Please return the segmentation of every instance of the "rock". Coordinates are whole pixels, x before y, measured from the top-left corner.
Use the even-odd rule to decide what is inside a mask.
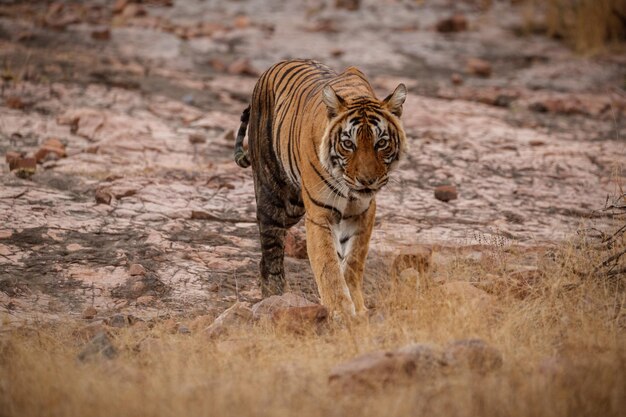
[[[359,392],[376,390],[418,382],[422,378],[434,376],[445,364],[442,359],[441,355],[435,347],[424,344],[415,344],[393,351],[377,351],[360,356],[336,366],[332,369],[329,378],[329,382],[333,388],[346,392]]]
[[[143,265],[136,263],[130,265],[129,270],[129,274],[132,276],[143,276],[146,274],[146,270],[143,266]]]
[[[66,156],[65,146],[61,142],[61,141],[55,138],[49,138],[44,142],[40,148],[35,154],[35,158],[38,163],[41,163],[48,160],[55,160]]]
[[[450,185],[443,185],[435,188],[434,193],[435,198],[441,201],[446,202],[453,200],[458,198],[457,190],[456,186]]]
[[[99,40],[109,40],[111,36],[110,30],[109,28],[106,28],[102,29],[97,29],[92,31],[91,34],[92,39]]]
[[[453,73],[451,76],[451,82],[455,85],[459,85],[463,84],[463,79],[461,75],[457,73]]]
[[[303,232],[295,228],[291,228],[286,234],[285,243],[285,255],[291,257],[299,259],[307,259],[308,257],[306,243],[306,238]]]
[[[231,328],[250,323],[252,320],[253,315],[249,303],[243,302],[236,302],[236,303],[219,315],[209,327],[207,327],[205,331],[207,336],[212,339],[224,335],[228,333]]]
[[[101,331],[97,334],[94,337],[78,355],[78,359],[82,361],[93,359],[97,357],[103,357],[107,359],[112,359],[117,356],[117,351],[111,342],[106,332]]]
[[[112,193],[110,187],[101,187],[96,190],[95,195],[95,199],[98,204],[105,204],[109,205],[112,199]]]
[[[131,3],[132,4],[127,4],[120,13],[122,17],[127,18],[132,18],[141,16],[145,16],[147,14],[145,9],[141,6],[139,4]]]
[[[5,99],[5,105],[10,108],[13,109],[20,110],[25,109],[26,105],[22,99],[20,97],[16,96],[10,96]]]
[[[313,330],[317,332],[322,329],[320,327],[328,321],[329,313],[328,309],[321,305],[314,305],[310,306],[280,308],[272,312],[271,316],[273,323],[284,328],[286,330],[298,334],[304,334],[309,330]]]
[[[259,320],[264,317],[270,318],[274,312],[278,310],[293,307],[303,307],[316,306],[316,304],[299,295],[292,293],[286,293],[282,295],[273,295],[253,305],[251,310],[254,320]]]
[[[342,56],[345,54],[345,50],[344,50],[340,48],[332,48],[330,51],[330,55],[333,57],[337,58]]]
[[[462,14],[457,14],[441,20],[436,24],[436,28],[438,32],[444,33],[459,32],[467,30],[468,24],[466,17]]]
[[[11,171],[17,168],[18,161],[23,157],[23,155],[17,152],[9,151],[5,153],[5,161],[7,162],[9,166],[9,170]]]
[[[183,324],[179,324],[178,328],[177,330],[179,334],[191,334],[191,330],[187,326]]]
[[[33,175],[36,171],[37,165],[37,160],[33,157],[20,157],[17,159],[13,160],[13,170],[18,177],[23,178],[28,178]]]
[[[227,72],[234,75],[240,75],[259,76],[259,71],[252,67],[251,63],[250,63],[249,59],[245,58],[237,59],[230,64],[227,69]]]
[[[131,1],[132,0],[116,0],[112,8],[112,13],[117,14],[121,13],[124,9]]]
[[[244,15],[240,15],[234,18],[233,25],[236,29],[244,29],[250,26],[251,22],[249,17]]]
[[[188,136],[188,138],[190,143],[194,144],[198,144],[205,143],[206,141],[206,136],[200,133],[193,133]]]
[[[92,306],[89,306],[83,310],[82,317],[84,319],[94,319],[97,314],[98,313],[96,308]]]
[[[335,7],[338,9],[343,9],[351,11],[355,11],[359,9],[361,1],[359,0],[335,0]]]
[[[138,305],[143,306],[147,306],[151,305],[155,302],[156,298],[154,296],[150,295],[145,295],[138,297],[136,301]]]
[[[492,371],[501,367],[503,363],[502,353],[494,347],[489,345],[481,339],[465,339],[452,342],[446,346],[443,355],[445,362],[449,365],[455,367],[463,367],[482,374]]]
[[[469,73],[483,77],[489,77],[492,72],[492,67],[490,63],[482,59],[476,58],[469,58],[467,61],[467,70]]]

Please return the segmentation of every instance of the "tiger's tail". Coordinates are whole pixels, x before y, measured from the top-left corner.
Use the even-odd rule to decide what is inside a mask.
[[[245,168],[249,167],[251,164],[248,155],[247,151],[243,149],[243,144],[247,129],[250,113],[250,106],[248,106],[243,112],[241,116],[241,124],[239,128],[235,143],[234,156],[235,161],[240,167]]]

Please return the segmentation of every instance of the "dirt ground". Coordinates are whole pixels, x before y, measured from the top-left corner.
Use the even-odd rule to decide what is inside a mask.
[[[115,8],[112,2],[0,2],[0,152],[36,153],[52,138],[61,142],[65,156],[50,152],[37,166],[35,175],[18,175],[3,163],[0,179],[0,326],[79,315],[91,305],[103,316],[122,313],[144,318],[222,310],[236,300],[255,301],[261,297],[256,280],[260,255],[251,171],[238,168],[232,160],[234,131],[259,73],[281,59],[303,57],[319,60],[338,70],[355,64],[365,72],[381,97],[402,81],[410,89],[403,117],[410,144],[393,182],[379,194],[377,220],[370,251],[367,284],[370,292],[384,276],[384,265],[395,253],[418,248],[440,248],[434,262],[445,262],[449,250],[478,257],[486,244],[532,248],[549,246],[572,236],[585,218],[594,218],[623,178],[620,168],[626,160],[626,53],[614,49],[592,57],[576,55],[562,43],[537,34],[521,36],[522,14],[507,2],[496,2],[486,11],[476,2],[426,1],[363,1],[357,10],[338,9],[329,1],[147,1]],[[317,296],[307,259],[287,258],[288,282],[292,289],[315,301]],[[435,26],[455,12],[466,18],[467,30],[442,34]],[[434,189],[441,185],[455,185],[459,197],[446,203],[434,198]],[[489,68],[476,69],[475,58],[485,60]]]

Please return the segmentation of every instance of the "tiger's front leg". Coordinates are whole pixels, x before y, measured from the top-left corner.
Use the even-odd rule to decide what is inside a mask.
[[[363,294],[363,279],[364,269],[375,219],[376,203],[372,201],[367,211],[354,218],[344,221],[349,222],[346,232],[339,237],[340,250],[345,257],[344,277],[348,287],[358,315],[364,314],[367,310],[365,306]]]
[[[336,249],[332,226],[334,221],[326,216],[315,216],[311,211],[307,210],[306,224],[307,250],[310,262],[318,288],[322,304],[330,310],[332,316],[336,318],[356,316],[355,306],[350,296],[350,291],[343,276],[339,258]]]

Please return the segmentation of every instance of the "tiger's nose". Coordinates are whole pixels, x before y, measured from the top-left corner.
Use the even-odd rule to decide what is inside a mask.
[[[364,186],[369,186],[375,183],[376,181],[376,179],[358,178],[356,179]]]

